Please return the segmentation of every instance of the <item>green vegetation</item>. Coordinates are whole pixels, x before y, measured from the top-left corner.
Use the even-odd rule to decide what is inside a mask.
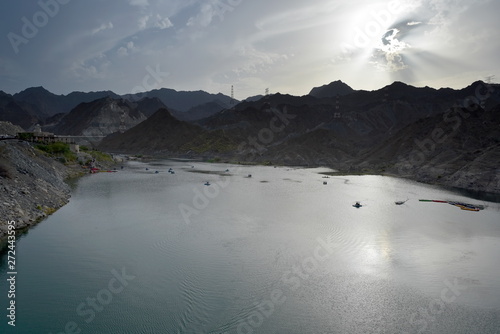
[[[77,158],[76,154],[70,150],[69,144],[60,142],[45,144],[36,144],[35,147],[49,156],[58,158],[63,163],[69,163],[76,162]]]
[[[89,148],[87,146],[83,145],[80,146],[80,151],[85,152],[89,151]]]
[[[111,155],[100,151],[92,150],[86,152],[89,154],[98,161],[105,162],[113,162],[113,159]]]
[[[57,211],[57,209],[55,208],[45,206],[37,205],[37,209],[43,212],[47,215],[50,215]]]
[[[221,159],[220,157],[214,157],[216,158],[208,159],[207,162],[212,163],[218,163],[222,160]]]

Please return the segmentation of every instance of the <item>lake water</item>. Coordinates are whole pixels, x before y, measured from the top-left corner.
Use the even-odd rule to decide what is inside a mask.
[[[90,175],[78,181],[70,203],[31,230],[17,241],[16,328],[7,325],[7,260],[3,255],[0,269],[1,333],[359,333],[500,333],[500,211],[498,203],[478,201],[440,188],[394,178],[378,176],[334,176],[324,179],[320,169],[298,169],[164,161],[151,163],[131,162],[118,172]],[[419,202],[418,199],[456,200],[487,205],[481,212],[468,212],[448,204]],[[408,203],[398,206],[393,201],[408,199]],[[361,201],[363,208],[353,208],[354,201]]]

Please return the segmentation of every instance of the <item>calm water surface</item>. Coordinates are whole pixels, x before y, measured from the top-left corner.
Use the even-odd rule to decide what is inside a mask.
[[[16,329],[7,326],[6,311],[7,278],[6,257],[2,257],[0,277],[2,319],[0,333],[500,333],[500,212],[498,204],[471,199],[447,190],[394,178],[375,176],[341,176],[324,179],[320,169],[298,169],[194,163],[160,161],[153,163],[132,162],[116,173],[102,173],[82,178],[76,186],[70,203],[17,240]],[[462,201],[488,205],[482,212],[466,212],[448,204],[418,202],[420,198]],[[358,210],[351,206],[359,200],[364,206]],[[407,199],[405,205],[395,206],[394,201]]]

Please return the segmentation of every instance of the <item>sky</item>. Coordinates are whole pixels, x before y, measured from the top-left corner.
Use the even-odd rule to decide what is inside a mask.
[[[340,79],[355,89],[377,90],[398,80],[414,86],[463,88],[477,80],[500,78],[500,19],[500,0],[394,0],[384,1],[362,0],[59,0],[5,0],[0,17],[0,90],[12,94],[34,86],[42,86],[55,94],[67,94],[73,91],[88,91],[111,90],[119,94],[136,93],[164,87],[179,90],[202,90],[230,95],[233,85],[235,98],[241,100],[247,97],[265,93],[266,88],[272,93],[304,95],[314,88]]]

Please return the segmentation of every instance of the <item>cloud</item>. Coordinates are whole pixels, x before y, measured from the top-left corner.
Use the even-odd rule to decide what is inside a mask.
[[[154,15],[152,14],[148,14],[150,15],[145,15],[139,18],[138,21],[138,27],[141,31],[142,30],[149,28],[158,28],[162,30],[165,29],[169,28],[173,26],[173,24],[169,18],[167,17],[162,17],[162,16],[158,14]]]
[[[148,20],[149,22],[150,16],[148,15],[147,15],[140,17],[138,20],[138,28],[141,30],[145,29],[147,26]]]
[[[111,63],[105,54],[100,54],[92,58],[84,61],[80,60],[75,61],[71,66],[71,74],[74,80],[82,81],[92,79],[105,79],[107,76],[106,72]]]
[[[234,1],[208,0],[203,3],[199,8],[199,12],[195,15],[191,16],[188,20],[186,26],[197,26],[206,27],[213,22],[216,16],[220,22],[224,21],[226,16],[230,13],[234,12],[235,8],[243,1],[242,0]]]
[[[162,18],[158,13],[156,17],[157,21],[154,26],[160,29],[165,29],[169,28],[173,26],[173,24],[168,17]]]
[[[134,42],[130,41],[124,46],[122,46],[117,49],[117,53],[118,55],[123,57],[129,55],[129,51],[131,51],[135,50]]]
[[[94,29],[91,31],[91,35],[94,35],[102,31],[109,29],[113,29],[114,26],[113,26],[112,22],[107,22],[109,23],[104,23],[99,26],[99,27]]]
[[[327,2],[323,2],[318,4],[310,5],[297,8],[296,7],[285,10],[276,14],[272,14],[257,21],[254,25],[261,31],[260,35],[264,38],[270,36],[290,33],[327,25],[338,19],[333,15],[340,5],[337,3]]]

